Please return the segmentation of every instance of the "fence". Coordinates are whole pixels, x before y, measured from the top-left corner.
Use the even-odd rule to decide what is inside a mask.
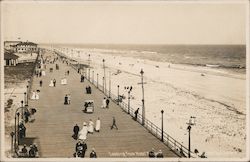
[[[121,108],[124,111],[128,113],[128,115],[132,116],[133,117],[135,109],[134,108],[130,106],[129,109],[129,113],[128,110],[128,105],[124,102],[118,98],[118,96],[110,92],[106,89],[104,89],[103,85],[102,85],[98,83],[92,78],[87,76],[87,73],[85,73],[85,78],[98,89],[102,92],[114,102],[118,104]],[[188,148],[184,146],[179,142],[176,140],[171,136],[164,131],[163,134],[163,140],[162,142],[167,146],[180,157],[188,157],[189,152]],[[144,120],[144,126],[142,123],[142,115],[138,113],[137,118],[137,122],[138,122],[153,135],[160,140],[162,140],[162,129],[157,126],[149,120],[146,117]],[[70,64],[71,67],[77,71],[78,71],[78,63],[74,64]],[[191,153],[190,151],[191,157],[197,157],[195,153],[191,151]],[[55,52],[59,55],[62,55],[62,53],[60,52]],[[68,58],[66,59],[73,60],[69,58]],[[65,55],[62,56],[65,58]]]

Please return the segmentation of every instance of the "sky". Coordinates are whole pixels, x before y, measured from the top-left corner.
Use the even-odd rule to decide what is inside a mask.
[[[23,41],[29,40],[38,43],[55,43],[102,44],[246,44],[246,3],[200,3],[196,2],[190,3],[174,3],[158,1],[159,2],[149,2],[143,1],[131,2],[97,1],[93,2],[87,1],[62,2],[58,1],[48,2],[37,1],[27,2],[9,2],[3,1],[1,5],[2,19],[2,30],[4,40],[17,40],[18,36]]]

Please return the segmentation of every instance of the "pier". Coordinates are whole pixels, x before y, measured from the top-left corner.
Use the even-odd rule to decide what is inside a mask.
[[[40,91],[39,96],[39,100],[31,100],[29,97],[29,108],[35,108],[37,111],[35,115],[35,121],[31,123],[29,122],[25,124],[26,128],[26,138],[20,141],[20,145],[35,143],[38,145],[39,157],[46,158],[72,158],[75,151],[76,140],[72,138],[74,125],[78,124],[81,130],[84,121],[87,123],[91,118],[94,124],[98,117],[101,119],[101,127],[100,132],[95,132],[92,134],[88,134],[86,142],[88,147],[85,156],[87,158],[94,147],[98,157],[104,158],[121,157],[128,157],[132,158],[137,157],[148,157],[148,153],[153,147],[156,153],[160,150],[163,152],[164,158],[176,158],[182,156],[179,152],[181,150],[187,155],[187,149],[179,143],[162,131],[152,123],[146,119],[144,125],[141,124],[142,119],[140,114],[138,114],[138,122],[132,119],[134,109],[130,108],[131,114],[127,113],[124,103],[117,104],[115,98],[118,98],[111,94],[109,109],[101,108],[103,98],[107,96],[103,93],[101,85],[97,86],[95,81],[87,80],[80,82],[80,75],[77,71],[76,66],[63,63],[60,61],[55,62],[59,65],[59,70],[56,71],[55,64],[46,64],[46,75],[41,77],[33,76],[32,82],[31,91]],[[84,100],[94,100],[95,107],[93,114],[87,114],[82,111],[84,106]],[[64,97],[67,93],[71,95],[71,105],[64,105]],[[61,85],[61,79],[64,77],[67,70],[71,71],[67,77],[67,85]],[[110,129],[112,123],[112,117],[115,116],[118,129]],[[57,79],[56,87],[49,87],[50,79]],[[85,86],[91,86],[92,90],[92,94],[86,94]],[[44,82],[41,88],[39,82],[41,80]],[[53,72],[48,71],[53,67]]]

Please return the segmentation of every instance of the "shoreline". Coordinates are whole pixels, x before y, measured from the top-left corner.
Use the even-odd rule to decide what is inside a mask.
[[[111,92],[116,95],[117,89],[116,85],[120,84],[120,87],[131,85],[133,86],[131,105],[134,108],[141,107],[141,89],[137,84],[140,80],[140,75],[139,73],[142,67],[145,73],[144,78],[145,83],[146,117],[158,126],[160,126],[160,112],[163,108],[165,112],[164,117],[164,123],[168,123],[164,130],[172,136],[175,136],[178,141],[182,141],[183,145],[187,145],[187,133],[185,129],[186,123],[191,115],[197,116],[197,125],[193,129],[195,135],[192,149],[196,148],[200,151],[205,151],[208,157],[218,157],[218,151],[223,154],[232,156],[243,157],[245,153],[245,132],[246,126],[245,90],[246,74],[241,74],[235,75],[226,71],[222,71],[207,67],[199,67],[176,64],[170,64],[170,69],[168,63],[151,61],[151,60],[133,58],[125,56],[110,55],[98,53],[91,53],[90,69],[100,76],[103,76],[102,59],[105,59],[106,73],[106,77],[111,70],[112,75],[112,83]],[[84,56],[76,57],[70,57],[82,63],[88,64],[88,56],[86,51]],[[127,97],[127,92],[121,89],[120,93]],[[123,101],[127,103],[127,98]],[[116,74],[119,69],[120,73]],[[218,146],[218,139],[220,144]],[[205,74],[203,77],[201,74]],[[229,141],[235,141],[230,143]]]

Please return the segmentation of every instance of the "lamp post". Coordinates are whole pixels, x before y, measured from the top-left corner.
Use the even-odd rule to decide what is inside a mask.
[[[106,94],[106,80],[105,67],[105,59],[101,60],[103,61],[103,65],[104,73],[104,87],[105,85],[104,90],[104,94]]]
[[[91,73],[90,75],[90,68],[88,70],[89,76],[89,80],[91,83],[90,77]]]
[[[28,106],[28,102],[29,94],[28,90],[29,86],[27,84],[26,89],[27,87],[26,98],[27,96],[26,101],[26,105],[24,106]],[[28,82],[29,84],[29,81]]]
[[[119,85],[117,86],[118,88],[118,96],[117,103],[119,106]]]
[[[188,135],[188,149],[189,153],[188,151],[188,156],[190,159],[191,155],[191,129],[192,127],[190,126],[197,124],[195,122],[195,118],[197,117],[191,116],[188,123],[185,123],[188,125],[187,129],[189,134]]]
[[[94,85],[94,69],[92,72],[92,82]]]
[[[161,141],[164,142],[164,137],[163,124],[164,123],[163,120],[163,116],[164,110],[161,110],[162,119],[162,123],[161,134]]]
[[[142,125],[146,124],[145,123],[145,107],[144,92],[144,85],[145,83],[143,81],[143,76],[144,72],[142,68],[140,72],[141,76],[141,83],[137,83],[140,84],[142,84]]]
[[[109,99],[111,96],[111,71],[109,71]]]
[[[99,77],[99,74],[97,72],[97,89],[98,87],[99,82],[98,84]]]
[[[103,90],[105,96],[104,88],[105,90],[104,85],[104,77],[102,78],[103,82]]]
[[[10,133],[11,139],[11,151],[13,154],[13,138],[15,134],[16,133],[12,132]]]
[[[24,92],[24,101],[25,107],[27,105],[26,100],[27,99],[26,94],[28,93]]]
[[[129,87],[130,86],[128,86],[124,88],[128,90],[128,112],[126,113],[130,114],[130,93],[132,90],[132,86]]]
[[[16,114],[18,118],[17,119],[17,136],[18,142],[17,142],[19,146],[20,137],[19,130],[20,129],[19,126],[19,119],[20,113],[19,112]]]
[[[21,103],[22,113],[22,120],[24,115],[24,111],[23,107],[24,107],[23,103],[24,103],[22,99]]]

